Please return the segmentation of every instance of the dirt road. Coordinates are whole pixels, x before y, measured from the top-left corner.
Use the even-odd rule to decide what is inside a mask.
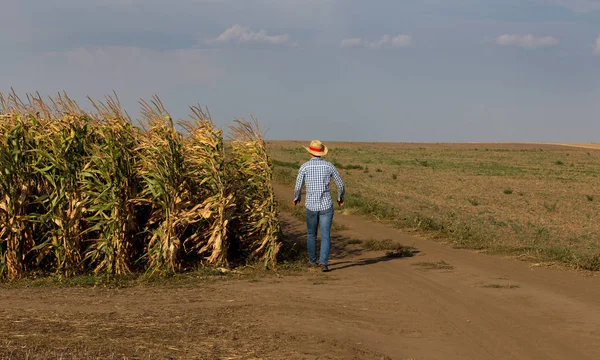
[[[338,212],[334,221],[349,229],[335,233],[331,272],[327,274],[305,272],[297,276],[278,277],[274,275],[252,280],[223,280],[178,286],[152,286],[118,289],[70,288],[66,289],[0,289],[0,358],[98,358],[298,359],[600,359],[600,278],[538,267],[522,262],[461,250],[410,235],[363,219]],[[391,258],[380,252],[367,252],[346,241],[350,239],[396,239],[417,249],[414,257]],[[304,238],[304,224],[285,214],[282,219],[286,236]],[[415,264],[444,261],[453,269],[429,270]],[[277,193],[289,197],[290,189],[277,187]]]

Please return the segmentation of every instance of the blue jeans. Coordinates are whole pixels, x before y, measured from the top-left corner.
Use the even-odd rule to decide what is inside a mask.
[[[316,264],[316,243],[317,231],[320,226],[321,233],[320,264],[323,265],[328,265],[331,244],[330,237],[330,233],[334,212],[334,207],[324,211],[311,211],[306,208],[306,218],[308,234],[307,246],[308,248],[309,260],[311,264]]]

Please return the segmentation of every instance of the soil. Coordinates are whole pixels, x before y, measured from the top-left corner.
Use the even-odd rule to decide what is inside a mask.
[[[345,230],[334,233],[330,273],[302,271],[295,275],[266,274],[259,279],[204,281],[178,286],[144,286],[114,289],[100,288],[0,288],[0,358],[201,359],[600,359],[600,278],[589,274],[552,269],[520,261],[464,250],[460,250],[351,215],[345,215],[338,209],[334,221]],[[412,257],[390,257],[384,252],[367,251],[350,239],[392,239],[415,248]],[[291,216],[282,213],[283,230],[288,237],[304,240],[304,224]],[[277,186],[279,195],[289,197],[291,189]],[[443,260],[446,265],[437,270],[433,265]]]
[[[600,144],[556,144],[558,145],[571,147],[575,147],[587,149],[593,149],[600,150]]]

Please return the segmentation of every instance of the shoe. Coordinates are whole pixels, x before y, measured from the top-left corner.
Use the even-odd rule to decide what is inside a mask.
[[[329,272],[329,269],[327,265],[321,265],[321,271],[324,272]]]

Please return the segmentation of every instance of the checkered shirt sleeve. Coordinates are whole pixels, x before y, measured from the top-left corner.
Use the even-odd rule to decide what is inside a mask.
[[[333,207],[333,203],[330,192],[330,182],[333,178],[338,190],[338,201],[344,201],[345,187],[340,175],[334,165],[319,158],[314,158],[301,166],[299,170],[294,191],[294,201],[300,201],[302,196],[302,189],[306,184],[306,198],[305,205],[308,210],[315,211],[324,211]]]

